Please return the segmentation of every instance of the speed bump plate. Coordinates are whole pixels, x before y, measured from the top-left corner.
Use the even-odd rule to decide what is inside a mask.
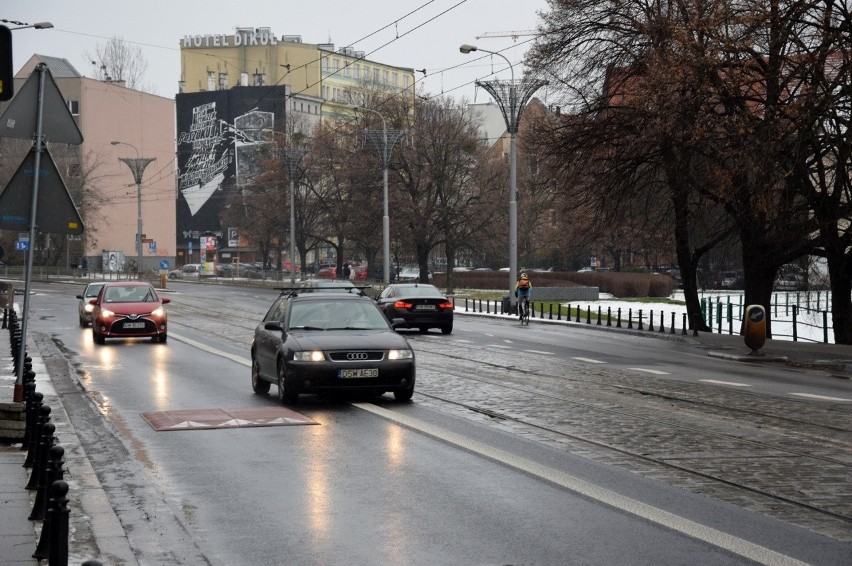
[[[142,418],[156,431],[167,431],[209,429],[260,427],[300,425],[313,425],[318,423],[301,414],[282,407],[260,407],[258,408],[228,409],[199,409],[145,412],[141,413]]]

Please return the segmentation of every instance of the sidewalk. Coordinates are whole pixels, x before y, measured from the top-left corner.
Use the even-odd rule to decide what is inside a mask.
[[[51,406],[51,422],[55,425],[57,442],[65,451],[64,479],[69,485],[69,520],[68,565],[79,565],[89,560],[97,560],[106,565],[138,565],[125,533],[94,471],[47,372],[46,368],[30,341],[28,350],[36,377],[36,390],[44,395],[43,404]],[[21,444],[0,444],[0,566],[32,566],[48,563],[33,558],[43,521],[32,521],[28,519],[33,507],[36,492],[25,489],[32,470],[22,467],[28,451],[21,450]],[[11,356],[3,356],[0,361],[0,400],[13,401],[14,371]],[[0,340],[8,340],[4,331]]]
[[[78,565],[90,559],[100,560],[103,564],[139,565],[125,533],[91,465],[41,359],[30,342],[29,354],[33,359],[33,369],[36,373],[37,390],[44,395],[44,403],[51,406],[51,422],[55,423],[58,442],[65,450],[65,478],[70,487],[68,498],[70,511],[69,564]],[[591,326],[581,323],[535,319],[532,324],[560,324],[593,331],[614,332],[682,342],[696,347],[710,356],[748,363],[779,363],[820,369],[832,376],[847,379],[852,378],[852,346],[769,340],[758,353],[751,353],[740,336],[701,333],[697,336]],[[24,489],[31,471],[22,467],[26,454],[18,444],[0,444],[0,566],[34,566],[40,564],[32,556],[37,544],[42,521],[31,521],[27,518],[32,510],[35,493]],[[14,382],[14,371],[9,355],[0,358],[0,400],[11,401]],[[460,313],[457,309],[456,315],[489,317],[502,316],[476,313]]]

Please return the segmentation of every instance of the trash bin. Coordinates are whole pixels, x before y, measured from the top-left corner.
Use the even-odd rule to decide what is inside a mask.
[[[743,323],[743,332],[745,343],[752,351],[758,350],[764,346],[766,338],[766,316],[764,307],[760,305],[751,305],[746,308]]]

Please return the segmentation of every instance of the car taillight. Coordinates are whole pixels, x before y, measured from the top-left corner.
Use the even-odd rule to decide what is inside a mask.
[[[447,301],[438,304],[438,309],[445,310],[452,310],[454,307],[452,302]]]
[[[403,301],[399,300],[401,301],[396,301],[394,304],[394,308],[401,309],[411,309],[413,306],[413,304],[408,302]]]

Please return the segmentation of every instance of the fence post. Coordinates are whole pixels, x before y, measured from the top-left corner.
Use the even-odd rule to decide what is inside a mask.
[[[487,299],[486,302],[486,313],[489,314],[490,314],[490,299]]]
[[[717,325],[718,333],[722,335],[722,304],[720,299],[717,304],[716,311]]]
[[[590,305],[587,305],[587,311],[586,324],[590,324]]]
[[[549,306],[549,315],[548,320],[552,320],[553,319],[552,314],[552,303],[550,303]]]
[[[557,306],[557,321],[561,321],[561,303],[558,303]]]
[[[797,319],[798,305],[793,304],[793,308],[792,312],[793,326],[793,341],[796,342],[797,340]]]
[[[733,335],[733,324],[732,320],[733,316],[733,306],[730,302],[727,304],[728,310],[727,315],[728,317],[729,335]]]
[[[824,337],[823,341],[824,343],[828,343],[828,311],[822,311],[823,319],[823,333]]]
[[[469,299],[465,298],[465,312],[468,312],[468,300]]]
[[[687,335],[687,313],[683,313],[682,318],[682,335]],[[674,328],[674,323],[673,326]]]

